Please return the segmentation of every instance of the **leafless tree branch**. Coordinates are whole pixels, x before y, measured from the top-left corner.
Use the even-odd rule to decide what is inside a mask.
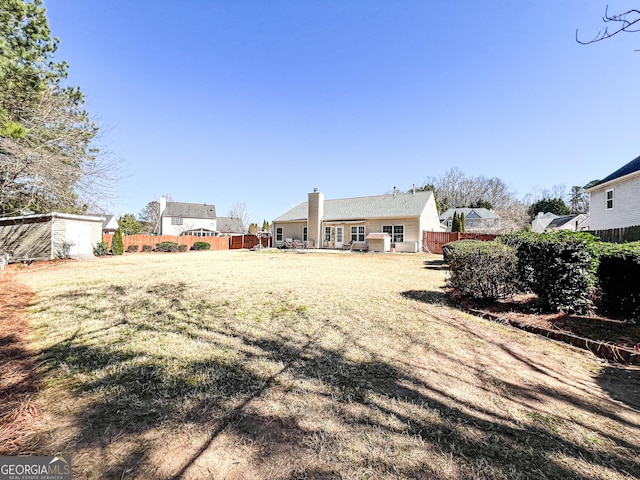
[[[605,26],[604,30],[599,32],[595,37],[587,41],[581,41],[578,37],[578,29],[576,29],[576,41],[582,45],[586,45],[598,42],[612,37],[622,32],[636,32],[640,31],[640,10],[632,9],[616,15],[608,15],[608,5],[605,10],[605,14],[602,19],[605,24],[610,24],[615,25],[615,29],[611,31]]]

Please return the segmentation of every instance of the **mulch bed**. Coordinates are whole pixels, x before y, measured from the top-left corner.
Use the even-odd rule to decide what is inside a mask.
[[[11,266],[0,272],[0,455],[13,455],[36,454],[30,447],[30,442],[43,416],[32,403],[33,396],[38,392],[40,384],[32,352],[29,345],[30,328],[23,313],[31,301],[33,294],[29,289],[15,281]]]
[[[593,314],[583,315],[571,315],[563,313],[549,313],[542,311],[534,295],[520,295],[508,300],[488,303],[464,301],[462,305],[469,312],[491,320],[509,324],[516,327],[557,340],[590,350],[598,356],[616,362],[640,365],[640,324],[636,321],[622,321]]]

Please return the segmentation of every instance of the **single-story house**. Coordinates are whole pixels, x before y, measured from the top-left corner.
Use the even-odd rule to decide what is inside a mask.
[[[184,235],[207,236],[218,236],[216,210],[214,205],[178,202],[167,202],[166,197],[162,196],[160,199],[160,234],[177,236]]]
[[[544,213],[540,212],[531,223],[531,228],[533,232],[541,233],[545,231],[560,230],[564,230],[579,231],[583,229],[582,226],[583,222],[589,217],[584,214],[575,214],[559,216],[549,212]]]
[[[633,160],[612,173],[594,185],[584,190],[590,195],[589,219],[585,223],[585,230],[603,230],[640,225],[640,156]]]
[[[102,240],[102,223],[105,217],[90,215],[78,215],[52,212],[47,214],[36,214],[12,217],[0,218],[0,251],[11,252],[13,259],[42,259],[46,260],[71,257],[93,256],[93,248]]]
[[[440,222],[446,229],[450,233],[455,212],[459,216],[464,213],[465,223],[465,231],[470,232],[485,232],[494,231],[500,228],[500,223],[501,217],[493,211],[485,208],[450,208],[440,216]]]
[[[102,224],[102,234],[113,234],[118,228],[118,223],[114,215],[105,215]]]
[[[350,243],[355,248],[368,246],[367,233],[387,233],[390,237],[391,246],[397,251],[417,252],[422,250],[422,231],[441,231],[433,192],[398,193],[372,196],[325,200],[324,194],[315,189],[308,196],[308,201],[299,204],[272,221],[274,246],[283,246],[287,238],[300,240],[310,247],[316,248],[339,249]]]

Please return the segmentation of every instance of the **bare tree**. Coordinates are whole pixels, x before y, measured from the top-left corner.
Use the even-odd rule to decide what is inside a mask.
[[[32,102],[30,115],[23,118],[21,124],[25,130],[25,134],[17,137],[0,136],[0,211],[7,214],[16,209],[28,209],[39,212],[55,209],[63,211],[75,212],[87,209],[81,205],[89,199],[95,201],[99,199],[108,200],[120,163],[95,148],[94,141],[98,129],[80,107],[83,101],[81,94],[53,87],[39,94],[37,102]]]
[[[246,204],[241,202],[235,202],[232,206],[228,214],[229,217],[241,220],[242,224],[243,231],[247,230],[250,220],[250,212]]]
[[[599,32],[596,36],[589,40],[585,41],[581,41],[578,37],[578,31],[576,28],[576,41],[581,44],[586,45],[608,39],[622,32],[636,32],[640,31],[640,10],[632,9],[622,13],[614,15],[609,15],[607,6],[605,10],[605,14],[602,19],[605,24],[605,28]],[[612,25],[614,28],[610,31],[607,25]]]

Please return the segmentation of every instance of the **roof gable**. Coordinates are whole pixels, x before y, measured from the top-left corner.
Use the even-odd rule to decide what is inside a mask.
[[[335,220],[350,220],[374,218],[418,217],[423,213],[429,200],[434,194],[430,191],[394,195],[390,194],[383,195],[329,200],[324,200],[324,220],[330,221]],[[308,202],[302,202],[274,220],[274,222],[306,220],[308,215]]]
[[[201,219],[215,219],[216,217],[215,205],[200,204],[179,202],[167,202],[166,207],[162,215],[164,217],[203,218]]]
[[[464,214],[466,219],[500,219],[500,216],[496,213],[492,211],[485,208],[450,208],[441,215],[440,218],[441,222],[452,218],[454,213],[460,214]]]
[[[640,156],[639,156],[633,160],[606,177],[596,184],[587,190],[591,190],[597,188],[597,187],[609,182],[623,177],[636,172],[640,172]]]

